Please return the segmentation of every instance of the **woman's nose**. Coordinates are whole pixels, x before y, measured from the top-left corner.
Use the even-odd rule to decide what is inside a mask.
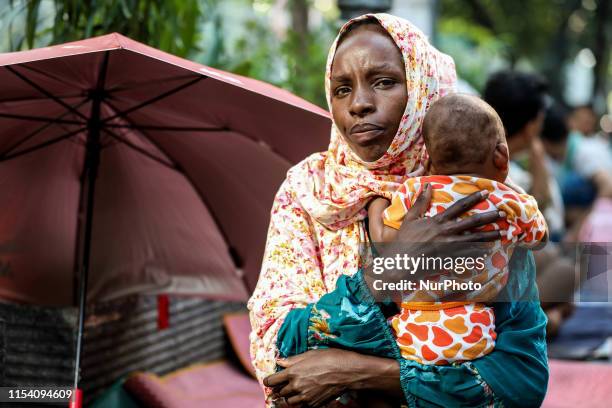
[[[368,90],[358,89],[354,89],[353,93],[350,107],[350,111],[351,115],[362,117],[375,111],[375,107],[374,98],[371,92],[368,92]]]

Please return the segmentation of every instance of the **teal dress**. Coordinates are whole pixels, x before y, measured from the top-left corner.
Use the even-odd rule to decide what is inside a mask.
[[[303,353],[311,349],[335,347],[397,360],[400,365],[400,380],[406,403],[409,407],[484,407],[488,406],[525,407],[540,406],[545,396],[548,379],[548,371],[545,336],[546,318],[539,304],[537,288],[535,284],[535,265],[531,252],[517,247],[510,263],[510,275],[508,283],[494,305],[497,337],[494,352],[473,361],[446,366],[424,365],[402,358],[392,332],[388,324],[385,311],[395,305],[376,302],[365,283],[361,269],[351,277],[344,275],[338,279],[335,290],[325,295],[317,302],[302,308],[291,310],[278,333],[277,344],[282,358]]]

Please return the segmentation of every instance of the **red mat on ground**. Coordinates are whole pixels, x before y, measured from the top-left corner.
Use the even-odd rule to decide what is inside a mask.
[[[250,408],[263,407],[263,394],[258,382],[247,376],[226,362],[221,361],[216,363],[196,365],[177,371],[162,377],[147,373],[137,373],[131,376],[125,383],[125,388],[136,398],[146,406],[152,408],[192,408],[215,407]]]
[[[612,380],[612,365],[603,363],[578,362],[555,360],[549,361],[550,369],[550,375],[548,391],[542,407],[547,408],[570,408],[579,407],[602,408],[611,406]]]
[[[223,323],[231,343],[234,352],[245,370],[254,378],[256,379],[255,370],[252,364],[249,349],[250,348],[249,335],[251,328],[248,312],[239,312],[237,313],[228,313],[223,316]]]

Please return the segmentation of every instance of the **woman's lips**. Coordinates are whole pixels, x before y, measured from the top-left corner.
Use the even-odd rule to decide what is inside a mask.
[[[362,122],[364,123],[358,123],[353,125],[350,129],[350,133],[356,133],[382,129],[382,127],[374,124],[372,123]]]
[[[359,144],[364,144],[373,140],[384,134],[384,128],[377,126],[368,124],[366,125],[357,125],[352,127],[350,132],[350,136],[353,141]]]

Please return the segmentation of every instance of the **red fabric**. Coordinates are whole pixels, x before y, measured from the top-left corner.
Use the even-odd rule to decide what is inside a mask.
[[[157,297],[158,321],[157,319],[158,325],[158,329],[161,330],[167,329],[169,326],[169,299],[167,295],[158,295]]]
[[[213,407],[250,408],[264,407],[263,393],[257,381],[246,376],[226,362],[213,363],[215,364],[193,366],[162,377],[146,373],[138,373],[130,377],[125,383],[125,388],[129,392],[145,406],[151,408],[190,408]]]
[[[563,361],[559,360],[549,360],[550,376],[547,394],[542,406],[546,408],[570,408],[579,407],[602,408],[610,407],[610,394],[612,390],[612,366],[604,363]]]
[[[81,200],[86,135],[83,127],[91,112],[90,90],[95,88],[108,50],[108,63],[105,78],[105,98],[100,110],[107,129],[100,134],[102,147],[94,200],[92,245],[88,289],[89,301],[103,301],[134,293],[161,293],[205,296],[209,298],[245,301],[257,281],[273,197],[290,166],[314,151],[324,150],[328,142],[330,122],[327,112],[283,90],[255,80],[213,69],[148,47],[117,34],[28,51],[0,54],[0,85],[0,191],[9,193],[0,195],[0,298],[44,305],[73,305],[75,268],[84,216]],[[112,119],[116,114],[138,106],[197,78],[201,80],[171,95]],[[3,158],[41,145],[45,147],[8,159]],[[72,133],[71,137],[45,145],[61,136]],[[48,125],[47,118],[65,121]],[[167,127],[200,128],[178,131]],[[77,113],[69,111],[66,106],[73,106]]]
[[[69,404],[69,408],[82,408],[82,390],[78,389],[75,389],[71,398]]]

